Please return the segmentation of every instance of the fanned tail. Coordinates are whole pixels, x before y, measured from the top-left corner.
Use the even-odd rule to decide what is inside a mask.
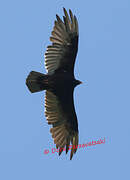
[[[28,76],[26,80],[26,84],[31,93],[33,93],[45,90],[46,88],[47,90],[47,83],[46,85],[45,80],[47,80],[47,75],[37,72],[33,71],[31,71]]]

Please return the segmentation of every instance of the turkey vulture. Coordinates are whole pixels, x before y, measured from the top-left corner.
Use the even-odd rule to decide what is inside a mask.
[[[57,14],[55,19],[53,30],[52,29],[50,40],[53,43],[47,47],[45,54],[45,66],[48,74],[43,74],[35,71],[31,71],[26,80],[26,84],[31,93],[40,92],[38,91],[46,90],[45,95],[45,114],[48,124],[52,125],[50,131],[54,140],[57,149],[59,149],[59,155],[62,153],[63,149],[66,149],[66,153],[68,152],[70,145],[71,147],[70,159],[72,159],[73,154],[76,152],[78,145],[78,125],[77,118],[74,105],[73,96],[74,88],[78,85],[82,83],[81,81],[75,79],[74,74],[74,66],[78,48],[78,24],[76,16],[72,14],[70,9],[68,14],[65,8],[63,8],[64,11],[63,22]]]

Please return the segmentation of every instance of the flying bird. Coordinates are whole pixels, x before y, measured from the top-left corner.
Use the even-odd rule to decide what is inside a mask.
[[[78,137],[78,123],[74,105],[73,95],[74,91],[74,88],[78,85],[82,83],[81,81],[75,79],[74,72],[74,67],[77,53],[78,49],[78,37],[79,39],[78,22],[76,17],[70,9],[68,14],[66,10],[67,9],[63,8],[64,13],[63,20],[57,15],[54,24],[53,31],[52,29],[50,40],[53,43],[47,47],[45,54],[45,67],[47,71],[47,74],[43,74],[35,71],[31,71],[26,80],[26,84],[31,93],[40,92],[38,91],[46,90],[45,95],[45,114],[48,124],[52,125],[50,131],[55,144],[57,149],[59,149],[59,156],[63,150],[66,150],[66,155],[71,145],[70,159],[72,159],[73,155],[77,151],[79,135]]]

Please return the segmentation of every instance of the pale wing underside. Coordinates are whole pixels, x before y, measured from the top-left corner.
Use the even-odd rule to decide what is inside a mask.
[[[45,55],[45,67],[48,73],[52,73],[56,70],[61,67],[61,68],[63,67],[66,71],[71,69],[72,70],[73,68],[77,52],[78,44],[78,23],[75,15],[74,17],[70,9],[69,11],[69,15],[68,14],[65,8],[64,9],[63,7],[65,16],[63,17],[64,21],[63,22],[57,14],[56,16],[57,20],[55,22],[55,26],[54,24],[53,30],[51,34],[50,40],[52,41],[52,45],[48,46]],[[70,18],[69,16],[70,15]]]
[[[65,113],[64,113],[59,101],[58,102],[57,96],[55,96],[52,92],[48,91],[46,91],[45,98],[45,115],[47,119],[49,125],[50,123],[53,127],[50,130],[51,133],[57,148],[59,148],[59,156],[62,152],[64,147],[66,147],[66,154],[68,151],[70,143],[72,143],[72,147],[77,147],[78,145],[78,132],[71,129],[71,124],[70,126],[71,120],[70,118],[70,121]],[[70,159],[72,159],[73,154],[76,152],[77,148],[72,148],[71,151]]]

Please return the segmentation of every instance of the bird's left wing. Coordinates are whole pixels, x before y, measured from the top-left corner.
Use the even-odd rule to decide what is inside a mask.
[[[73,74],[75,61],[77,53],[78,47],[78,34],[79,36],[78,29],[78,24],[76,16],[72,14],[71,10],[69,10],[69,16],[68,14],[65,8],[63,8],[65,16],[63,16],[64,21],[62,21],[58,15],[56,15],[57,21],[56,19],[55,24],[52,31],[50,39],[52,41],[52,45],[48,46],[45,55],[45,67],[48,73],[58,72],[61,71],[65,71],[69,72]]]
[[[47,91],[46,90],[45,101],[45,115],[47,119],[48,123],[52,125],[52,127],[50,130],[51,133],[57,148],[59,148],[59,156],[62,152],[64,147],[65,148],[66,146],[66,153],[68,152],[70,143],[72,144],[72,145],[70,157],[71,160],[73,155],[76,151],[78,146],[78,124],[74,106],[73,97],[73,92],[70,92],[70,94],[68,94],[68,98],[63,96],[61,97],[56,96],[53,92]]]

